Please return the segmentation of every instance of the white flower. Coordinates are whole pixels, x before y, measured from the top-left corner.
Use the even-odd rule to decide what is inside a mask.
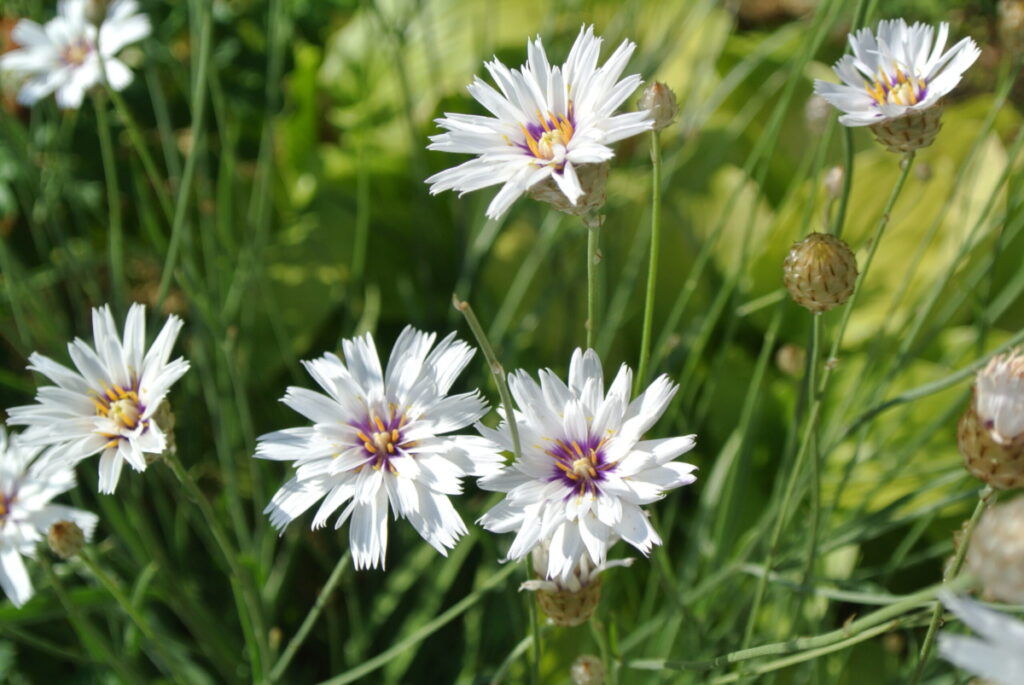
[[[939,634],[939,651],[943,658],[976,675],[1002,685],[1018,685],[1024,681],[1024,623],[1002,613],[989,609],[974,601],[944,593],[939,596],[943,603],[980,636],[980,638],[949,634],[945,631]]]
[[[574,206],[584,193],[575,169],[578,165],[604,163],[615,155],[607,145],[650,129],[653,123],[647,110],[616,115],[612,114],[642,82],[636,74],[618,80],[636,45],[625,40],[601,67],[597,66],[602,39],[595,36],[592,26],[583,27],[562,67],[550,65],[539,37],[528,45],[528,61],[519,70],[509,69],[496,59],[485,64],[499,91],[477,77],[467,89],[494,117],[448,113],[436,122],[449,132],[432,137],[428,149],[480,156],[427,178],[432,195],[451,188],[463,193],[499,184],[504,184],[487,209],[487,217],[498,218],[529,188],[550,177]]]
[[[579,592],[588,586],[596,579],[598,575],[611,568],[620,567],[630,567],[635,559],[630,558],[608,561],[594,565],[587,555],[582,556],[579,563],[566,578],[550,580],[544,579],[547,575],[550,553],[550,541],[545,541],[532,550],[531,560],[534,571],[540,578],[526,581],[521,584],[519,590],[554,592]]]
[[[166,447],[166,437],[154,416],[170,388],[190,367],[183,358],[167,361],[183,323],[178,317],[171,315],[149,350],[145,350],[145,306],[133,303],[126,320],[123,341],[119,336],[108,305],[91,311],[95,347],[77,338],[67,346],[77,372],[40,354],[32,353],[29,368],[42,374],[57,384],[38,388],[36,404],[8,409],[11,424],[30,426],[22,438],[33,443],[51,446],[50,456],[74,463],[100,452],[99,489],[101,493],[113,493],[125,460],[137,471],[144,471],[147,465],[145,454],[161,454]]]
[[[1007,446],[1018,436],[1024,433],[1024,357],[1019,350],[1014,350],[1009,353],[994,357],[983,370],[978,373],[976,384],[976,411],[995,442]]]
[[[443,555],[468,531],[447,496],[461,493],[461,477],[494,473],[504,461],[496,446],[479,436],[445,435],[471,424],[486,413],[488,407],[477,391],[448,396],[450,387],[474,354],[473,349],[450,334],[431,350],[436,336],[406,326],[395,343],[386,371],[382,372],[372,335],[342,341],[345,363],[329,352],[319,359],[302,363],[326,394],[291,386],[281,401],[313,422],[314,426],[282,430],[260,436],[255,457],[296,463],[296,475],[277,492],[265,510],[274,526],[282,528],[323,498],[311,527],[320,528],[338,508],[347,504],[334,525],[338,529],[351,517],[350,545],[356,569],[385,566],[388,511],[408,519],[419,534]]]
[[[38,545],[46,536],[51,526],[60,521],[71,521],[79,526],[87,539],[91,539],[98,518],[95,514],[75,508],[50,503],[52,499],[76,486],[72,466],[37,457],[42,447],[26,445],[19,435],[10,434],[0,425],[0,587],[15,606],[21,607],[34,593],[22,556],[34,557]]]
[[[12,30],[12,38],[22,48],[0,56],[0,71],[18,74],[27,78],[17,97],[22,105],[31,105],[55,91],[57,104],[62,108],[79,108],[87,90],[102,81],[104,69],[110,87],[119,91],[128,86],[133,78],[131,71],[116,55],[126,46],[147,37],[151,31],[150,21],[145,15],[137,14],[138,4],[135,0],[113,0],[107,8],[106,15],[98,29],[89,19],[91,0],[62,0],[58,5],[58,15],[42,26],[28,19],[21,19]]]
[[[948,23],[940,23],[937,39],[933,27],[922,23],[910,26],[903,19],[880,21],[876,34],[866,27],[848,37],[853,54],[842,57],[832,68],[844,83],[838,84],[815,80],[814,91],[844,113],[838,120],[846,126],[867,126],[928,109],[936,104],[958,84],[964,72],[980,56],[980,50],[972,38],[965,38],[943,54],[949,31]]]
[[[509,375],[509,386],[518,408],[514,413],[523,451],[520,460],[493,476],[480,479],[482,488],[508,493],[505,499],[479,520],[486,529],[499,533],[517,531],[507,557],[519,560],[540,544],[549,544],[546,578],[566,583],[587,555],[592,566],[604,564],[609,547],[620,537],[647,555],[652,546],[661,542],[640,506],[663,498],[666,490],[694,482],[694,465],[672,461],[695,446],[695,435],[654,440],[640,440],[665,410],[677,389],[663,374],[643,394],[629,402],[632,372],[623,364],[606,395],[600,360],[594,351],[576,349],[570,363],[568,387],[550,370],[539,371],[540,384],[522,370]],[[513,449],[507,421],[494,430],[478,424],[478,429],[506,449]]]

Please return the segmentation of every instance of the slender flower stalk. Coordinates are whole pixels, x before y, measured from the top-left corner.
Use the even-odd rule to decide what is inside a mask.
[[[647,379],[653,319],[653,314],[656,290],[660,240],[661,216],[661,157],[660,134],[659,130],[652,130],[651,135],[652,181],[650,254],[642,329],[641,350],[634,390],[635,395]]]
[[[109,248],[109,263],[113,288],[113,298],[115,302],[122,302],[127,285],[125,278],[124,241],[121,206],[121,199],[108,115],[106,109],[106,103],[101,93],[94,93],[92,100],[94,104],[107,192],[107,211],[109,230],[108,244]]]

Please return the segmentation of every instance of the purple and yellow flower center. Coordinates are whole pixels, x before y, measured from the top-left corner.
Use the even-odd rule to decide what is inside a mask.
[[[575,120],[572,103],[570,103],[566,114],[543,113],[538,110],[536,114],[537,123],[531,122],[520,126],[525,140],[517,145],[537,159],[547,163],[552,163],[555,158],[558,149],[567,147],[575,131]],[[559,170],[562,166],[560,161],[555,163]]]
[[[17,497],[13,494],[3,494],[0,498],[0,526],[3,526],[6,522],[11,511],[11,507]]]
[[[64,64],[74,66],[81,66],[85,61],[88,56],[93,50],[93,45],[88,41],[83,38],[64,47],[61,53],[61,59]]]
[[[118,385],[106,387],[102,394],[92,393],[91,398],[94,404],[97,416],[107,418],[114,422],[120,431],[132,431],[142,422],[145,426],[146,422],[141,420],[145,408],[140,401],[137,389],[138,383],[136,379],[127,389]],[[112,441],[107,446],[114,446],[122,436],[118,434],[103,433]]]
[[[901,67],[894,65],[895,76],[883,72],[872,82],[866,82],[865,88],[874,101],[875,105],[894,104],[908,106],[915,105],[922,101],[927,95],[927,84],[925,80],[908,75]]]
[[[599,483],[605,479],[605,473],[615,467],[616,462],[607,462],[603,449],[608,438],[599,439],[588,435],[583,441],[554,439],[554,446],[545,452],[553,458],[554,467],[551,480],[560,480],[575,494],[596,496],[600,490]]]
[[[357,428],[357,437],[361,442],[367,458],[366,463],[376,470],[386,468],[393,473],[397,472],[394,466],[389,461],[400,451],[414,446],[415,442],[404,439],[402,430],[407,420],[405,413],[398,412],[392,407],[386,420],[376,414],[372,414],[363,421],[351,424]]]

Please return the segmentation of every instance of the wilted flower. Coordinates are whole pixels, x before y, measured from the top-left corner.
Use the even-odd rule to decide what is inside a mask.
[[[20,607],[33,595],[33,588],[22,557],[34,558],[37,546],[48,534],[52,525],[60,521],[70,522],[77,526],[85,539],[90,539],[98,519],[95,514],[68,506],[51,504],[51,500],[75,486],[75,477],[72,465],[38,457],[42,447],[27,445],[18,434],[9,434],[0,425],[0,586],[11,602]]]
[[[1005,602],[1024,604],[1024,499],[1019,498],[994,507],[984,513],[971,538],[967,554],[967,566],[978,580],[986,593]]]
[[[794,301],[814,313],[822,313],[846,302],[854,290],[858,273],[855,256],[843,240],[832,235],[819,233],[812,233],[792,246],[784,261],[783,270],[784,283]]]
[[[496,446],[479,436],[445,435],[472,424],[487,412],[487,405],[477,391],[448,396],[450,387],[474,354],[473,349],[450,334],[432,349],[435,336],[407,326],[396,342],[384,373],[371,335],[342,341],[345,363],[331,352],[316,360],[302,363],[326,394],[292,386],[281,401],[313,422],[313,426],[281,430],[260,436],[255,457],[296,463],[296,475],[277,492],[265,510],[275,527],[282,528],[323,498],[311,526],[321,528],[339,507],[347,504],[334,525],[339,529],[351,516],[350,547],[356,569],[385,566],[388,508],[397,516],[407,518],[419,534],[443,555],[467,530],[448,497],[461,493],[461,477],[494,473],[504,461]]]
[[[625,40],[601,68],[597,64],[602,41],[589,26],[582,28],[563,66],[550,66],[540,38],[528,43],[528,61],[518,70],[510,69],[496,59],[485,64],[499,90],[477,77],[467,89],[493,116],[446,113],[437,123],[448,132],[432,137],[429,149],[464,154],[473,154],[479,157],[427,178],[432,195],[450,189],[463,193],[499,184],[504,185],[487,208],[487,217],[498,218],[526,191],[550,178],[572,207],[586,201],[587,189],[580,181],[580,167],[607,162],[615,155],[607,145],[650,129],[653,124],[647,111],[613,114],[642,82],[637,74],[618,80],[636,45]]]
[[[867,27],[848,37],[854,55],[845,55],[833,67],[843,84],[815,80],[814,91],[844,113],[839,118],[840,123],[849,126],[870,126],[881,143],[893,151],[908,152],[931,144],[941,125],[941,101],[959,82],[964,72],[981,54],[972,38],[965,38],[944,53],[949,30],[948,23],[940,23],[937,39],[933,27],[918,22],[909,27],[903,19],[880,21],[876,34]]]
[[[958,444],[968,470],[979,479],[997,489],[1009,489],[1024,486],[1024,357],[1017,349],[1006,354],[996,356],[978,374],[971,401],[958,425]]]
[[[979,637],[955,635],[943,630],[938,637],[939,651],[942,657],[965,670],[999,685],[1018,685],[1024,681],[1024,623],[967,598],[958,597],[949,593],[941,593],[940,600],[968,626],[976,632]]]
[[[44,25],[25,19],[20,20],[12,32],[13,39],[22,48],[0,56],[0,71],[18,74],[27,79],[21,88],[18,99],[21,104],[31,105],[55,91],[57,104],[62,108],[79,108],[87,90],[102,81],[104,72],[111,88],[121,91],[131,83],[133,76],[129,67],[115,56],[126,46],[147,37],[151,30],[149,18],[139,13],[137,0],[112,0],[98,28],[89,20],[90,0],[62,0],[58,4],[58,14]]]
[[[507,493],[505,498],[479,520],[485,528],[496,533],[517,532],[507,557],[519,560],[543,543],[549,546],[544,579],[569,584],[586,557],[593,568],[605,563],[609,547],[620,538],[646,554],[661,541],[641,507],[664,497],[667,490],[694,482],[696,466],[672,460],[693,448],[695,435],[642,441],[643,434],[657,421],[678,389],[664,375],[657,379],[637,398],[629,402],[632,372],[623,364],[606,395],[601,361],[593,350],[576,350],[571,359],[568,386],[550,370],[539,371],[539,384],[523,370],[509,375],[509,387],[518,408],[496,430],[477,424],[480,431],[506,449],[513,449],[508,421],[515,420],[523,447],[520,458],[497,474],[479,480],[481,488]]]
[[[35,444],[51,446],[50,455],[73,464],[97,453],[101,454],[99,466],[99,492],[112,493],[116,488],[124,461],[141,473],[147,466],[146,454],[162,454],[166,447],[167,438],[155,415],[170,388],[190,367],[183,358],[167,361],[183,323],[177,316],[170,316],[149,350],[145,349],[145,306],[133,303],[127,317],[122,341],[119,337],[109,306],[92,310],[94,347],[77,338],[67,346],[76,371],[36,352],[29,357],[29,368],[46,376],[56,384],[39,388],[36,397],[37,404],[8,409],[11,424],[30,426],[22,438]]]

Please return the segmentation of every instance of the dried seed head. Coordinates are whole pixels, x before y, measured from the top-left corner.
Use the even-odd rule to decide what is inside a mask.
[[[578,656],[572,665],[571,670],[571,677],[574,685],[603,685],[605,681],[605,672],[603,664],[597,656],[589,654]]]
[[[584,164],[574,168],[584,193],[574,206],[559,188],[553,179],[549,177],[529,188],[528,193],[530,197],[536,200],[550,204],[560,211],[565,213],[583,217],[593,214],[604,205],[606,198],[606,186],[610,164],[606,162],[593,164]]]
[[[48,544],[52,552],[60,558],[66,560],[74,557],[82,550],[85,540],[83,531],[77,524],[71,521],[63,520],[55,523],[50,527],[47,538]]]
[[[908,153],[931,145],[941,128],[941,118],[943,110],[942,101],[924,110],[911,110],[903,116],[893,119],[888,119],[880,123],[869,126],[877,140],[891,152]]]
[[[845,302],[853,292],[858,272],[855,257],[844,241],[829,234],[813,233],[806,238],[794,244],[784,262],[784,282],[794,301],[814,313],[821,313]]]
[[[978,578],[985,593],[1004,602],[1018,604],[1024,603],[1024,499],[1018,499],[995,506],[984,513],[974,532],[967,555],[967,564],[970,571]]]
[[[672,124],[678,112],[678,108],[675,94],[666,84],[659,82],[653,82],[645,88],[639,100],[639,110],[648,110],[654,123],[653,130],[658,131],[663,130]]]

